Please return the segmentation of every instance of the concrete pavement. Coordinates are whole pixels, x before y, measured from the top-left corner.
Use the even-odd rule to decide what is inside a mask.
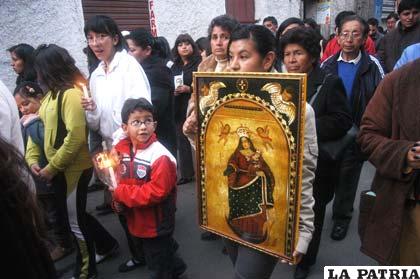
[[[196,204],[195,183],[179,185],[178,198],[178,207],[176,223],[175,237],[180,245],[179,252],[189,267],[184,278],[195,279],[229,279],[233,277],[232,265],[228,257],[221,252],[223,247],[221,240],[206,242],[200,240],[201,231],[198,226]],[[356,198],[354,217],[351,223],[347,237],[342,241],[334,241],[329,236],[332,228],[331,211],[331,203],[327,210],[322,240],[317,263],[312,269],[308,279],[318,279],[323,278],[323,266],[328,265],[376,265],[376,262],[359,252],[360,242],[357,232],[358,202],[359,192],[369,187],[374,174],[374,168],[368,163],[364,166],[359,183],[358,194]],[[143,267],[128,273],[118,273],[118,266],[130,257],[123,231],[115,215],[97,216],[94,207],[102,202],[103,195],[101,191],[88,194],[88,209],[111,233],[119,241],[120,247],[119,252],[112,258],[98,265],[99,278],[148,278],[147,268]],[[71,278],[75,255],[71,255],[55,264],[62,278]],[[278,263],[271,278],[293,278],[293,267]]]

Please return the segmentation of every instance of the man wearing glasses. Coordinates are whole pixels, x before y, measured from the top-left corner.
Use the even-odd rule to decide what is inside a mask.
[[[354,125],[359,127],[363,113],[377,86],[384,76],[384,72],[378,60],[374,57],[366,53],[363,46],[368,36],[369,27],[365,20],[355,14],[342,19],[338,28],[338,42],[341,48],[341,51],[327,59],[321,66],[327,73],[339,76],[343,81],[346,91],[348,101],[352,110],[352,114]],[[335,196],[333,207],[333,212],[334,226],[330,237],[335,240],[341,240],[345,238],[350,221],[352,217],[353,206],[360,174],[364,160],[361,156],[355,140],[347,147],[341,160],[339,181],[336,183]]]

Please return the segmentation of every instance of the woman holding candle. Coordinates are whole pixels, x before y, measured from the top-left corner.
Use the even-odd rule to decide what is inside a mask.
[[[151,92],[149,83],[146,75],[141,65],[137,62],[135,58],[128,54],[125,41],[116,23],[112,18],[102,15],[96,15],[89,19],[85,24],[84,31],[88,44],[88,53],[95,55],[100,62],[97,68],[92,72],[89,83],[91,98],[82,98],[82,107],[85,109],[88,126],[92,131],[98,132],[110,150],[114,139],[118,141],[123,134],[121,128],[121,109],[125,101],[130,98],[138,98],[143,97],[151,103]],[[100,210],[111,211],[111,195],[107,188],[104,192],[104,203],[96,207]],[[128,241],[130,242],[130,238],[125,224],[125,220],[124,216],[120,215],[120,221],[127,234]],[[96,150],[90,150],[94,152],[100,151],[101,147]],[[134,256],[135,251],[131,250]],[[91,142],[91,146],[96,145]],[[103,260],[102,256],[99,260]]]
[[[151,96],[149,83],[145,73],[139,63],[131,56],[127,53],[125,41],[115,21],[109,17],[101,15],[97,15],[89,19],[84,27],[84,31],[88,44],[88,54],[94,54],[100,61],[98,66],[91,75],[89,83],[90,87],[91,98],[82,98],[82,107],[85,109],[88,126],[92,131],[99,133],[107,144],[108,148],[111,148],[114,135],[116,140],[122,135],[121,125],[121,109],[125,100],[129,98],[137,98],[144,97],[151,102]],[[102,210],[111,210],[110,204],[111,200],[111,194],[105,189],[104,198],[104,203],[96,208]],[[101,150],[91,150],[91,152],[96,152]],[[121,132],[114,134],[119,129]]]
[[[75,65],[75,61],[66,50],[56,45],[39,45],[34,54],[34,66],[37,73],[38,81],[48,90],[39,109],[39,115],[44,124],[44,151],[47,161],[47,165],[41,169],[38,163],[41,152],[40,147],[32,142],[32,138],[28,140],[26,159],[34,175],[49,183],[55,189],[59,204],[66,212],[69,221],[67,224],[76,238],[78,251],[76,261],[76,268],[74,274],[76,278],[94,278],[97,274],[95,259],[95,248],[91,233],[93,230],[102,237],[94,239],[97,247],[102,247],[112,238],[102,226],[90,215],[86,211],[87,187],[92,175],[92,168],[90,156],[88,151],[86,122],[83,108],[80,103],[83,92],[76,86],[85,80],[79,69]]]

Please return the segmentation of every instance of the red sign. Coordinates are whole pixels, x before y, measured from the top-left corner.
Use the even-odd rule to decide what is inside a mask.
[[[154,0],[149,0],[149,7],[150,23],[150,27],[152,36],[157,37],[157,31],[156,20],[154,10]]]

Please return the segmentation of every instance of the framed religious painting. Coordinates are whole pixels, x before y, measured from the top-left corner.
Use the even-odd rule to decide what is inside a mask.
[[[298,233],[303,151],[303,133],[305,117],[306,91],[306,74],[256,73],[194,73],[194,87],[197,95],[195,108],[197,113],[199,129],[197,140],[197,182],[200,226],[206,230],[242,244],[293,263],[293,250],[297,243]]]

